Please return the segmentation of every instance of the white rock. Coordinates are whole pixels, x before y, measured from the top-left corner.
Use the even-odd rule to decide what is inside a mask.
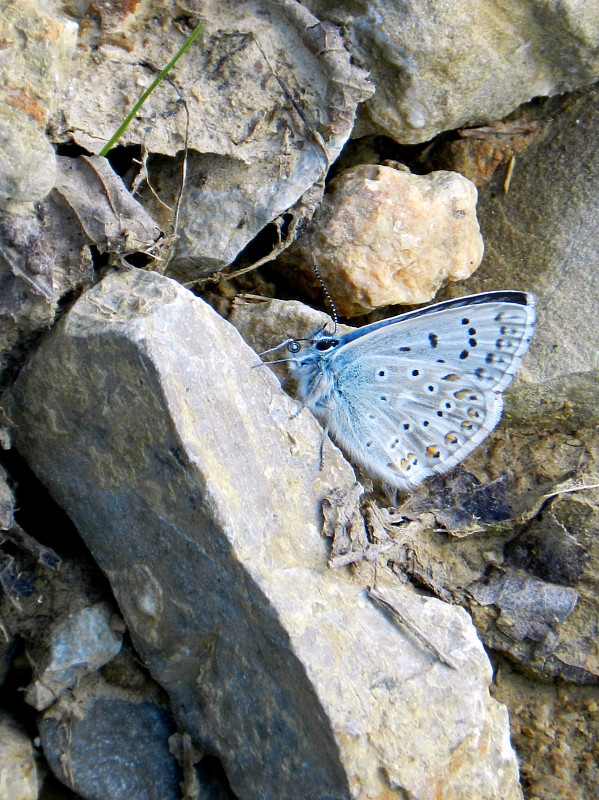
[[[27,702],[38,710],[43,710],[55,702],[65,689],[72,687],[85,675],[93,672],[106,664],[118,654],[121,646],[121,638],[111,628],[109,624],[110,612],[99,603],[82,609],[68,618],[57,622],[48,634],[48,649],[46,657],[42,663],[36,665],[36,677],[28,689],[26,697]]]
[[[39,787],[38,776],[33,746],[29,738],[17,722],[4,712],[0,712],[0,796],[5,800],[37,800]]]

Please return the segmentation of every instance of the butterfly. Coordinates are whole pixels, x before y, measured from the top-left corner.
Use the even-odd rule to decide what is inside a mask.
[[[291,339],[274,349],[286,346],[292,357],[284,360],[297,384],[297,395],[303,406],[309,408],[342,451],[367,474],[398,490],[412,490],[430,476],[448,471],[471,453],[499,423],[503,406],[502,393],[514,378],[531,340],[535,318],[533,295],[517,291],[494,291],[443,302],[364,326],[339,337],[319,329],[305,339]]]

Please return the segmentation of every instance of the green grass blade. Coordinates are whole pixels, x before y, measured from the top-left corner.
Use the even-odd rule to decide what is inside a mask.
[[[164,78],[173,67],[179,59],[192,44],[199,35],[205,26],[206,22],[202,21],[192,32],[182,46],[169,62],[159,73],[137,101],[129,113],[112,136],[98,154],[105,157],[122,135],[138,112],[141,107],[151,93]]]

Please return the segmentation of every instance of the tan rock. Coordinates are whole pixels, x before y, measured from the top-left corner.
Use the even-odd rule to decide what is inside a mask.
[[[0,206],[15,211],[44,197],[52,187],[55,175],[54,151],[45,137],[44,130],[49,116],[55,107],[65,80],[69,62],[75,46],[77,27],[74,22],[54,15],[25,0],[12,1],[0,0],[0,35],[3,56],[0,62],[0,102],[2,106],[2,119],[0,123]]]
[[[458,173],[441,171],[422,176],[385,166],[362,165],[344,172],[334,180],[315,221],[316,230],[302,239],[282,257],[283,263],[305,272],[315,292],[323,293],[311,273],[311,263],[316,263],[341,316],[357,316],[386,305],[421,303],[431,300],[439,288],[448,282],[465,279],[477,268],[483,256],[483,244],[475,212],[477,192],[473,184]]]
[[[0,796],[5,800],[35,800],[38,796],[38,776],[33,747],[29,738],[19,725],[4,712],[0,716]]]

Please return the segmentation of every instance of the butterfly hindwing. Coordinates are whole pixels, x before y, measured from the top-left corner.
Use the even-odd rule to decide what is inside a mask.
[[[402,370],[395,371],[387,365],[384,383],[365,383],[349,397],[342,376],[340,380],[345,402],[335,405],[343,414],[327,415],[327,423],[333,437],[346,452],[369,472],[400,488],[416,485],[430,475],[446,471],[461,461],[492,431],[501,416],[502,394],[479,387],[466,376],[461,378],[434,364],[407,384]]]

